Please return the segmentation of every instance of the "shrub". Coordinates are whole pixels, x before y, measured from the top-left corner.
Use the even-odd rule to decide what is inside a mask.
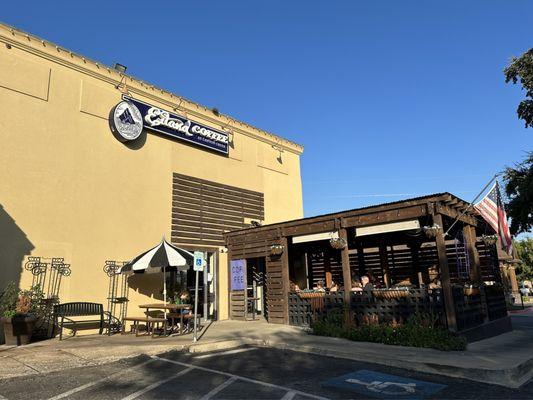
[[[16,315],[39,314],[42,301],[44,297],[43,291],[41,290],[39,285],[32,286],[29,290],[18,290],[14,282],[10,282],[6,287],[0,297],[0,316],[8,317],[8,318],[16,316]]]
[[[355,341],[362,341],[395,345],[430,348],[446,351],[454,350],[459,351],[465,350],[467,345],[465,338],[456,336],[447,330],[440,327],[437,324],[438,319],[434,316],[430,314],[416,314],[409,319],[406,323],[400,325],[396,324],[365,324],[358,327],[343,326],[343,318],[341,312],[333,312],[320,320],[316,321],[313,325],[313,334],[318,335],[344,338]]]
[[[18,299],[19,291],[15,283],[10,281],[4,289],[0,296],[0,317],[4,316],[5,317],[10,317],[14,315]]]

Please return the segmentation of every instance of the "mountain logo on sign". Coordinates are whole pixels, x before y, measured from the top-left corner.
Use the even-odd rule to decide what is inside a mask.
[[[120,115],[119,114],[119,118],[123,123],[128,124],[135,124],[135,122],[128,108]]]
[[[120,141],[131,141],[137,139],[143,131],[143,121],[141,113],[135,104],[129,101],[122,101],[113,108],[110,117],[110,124],[112,130]]]

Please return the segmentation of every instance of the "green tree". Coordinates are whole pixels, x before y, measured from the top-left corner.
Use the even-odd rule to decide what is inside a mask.
[[[506,193],[509,199],[506,208],[508,215],[511,219],[510,229],[512,234],[521,233],[530,231],[533,226],[533,152],[529,152],[525,160],[515,166],[515,168],[508,167],[505,171],[504,176]]]
[[[522,263],[516,266],[516,270],[517,280],[522,281],[527,279],[529,280],[533,279],[533,238],[527,238],[520,241],[515,241],[514,245],[517,251],[518,257],[521,259]]]
[[[533,47],[517,58],[513,57],[510,64],[504,71],[506,79],[506,83],[511,82],[514,84],[519,83],[526,92],[526,98],[519,103],[517,110],[518,117],[525,121],[525,127],[533,127]]]
[[[515,168],[510,167],[506,168],[504,175],[505,185],[505,190],[509,199],[509,202],[506,207],[508,214],[511,219],[511,224],[510,229],[513,234],[530,231],[533,226],[533,152],[528,152],[525,160],[515,166]],[[526,98],[519,103],[517,110],[518,117],[524,121],[526,127],[533,127],[533,47],[517,58],[513,57],[508,67],[504,69],[506,83],[520,84],[526,93]]]

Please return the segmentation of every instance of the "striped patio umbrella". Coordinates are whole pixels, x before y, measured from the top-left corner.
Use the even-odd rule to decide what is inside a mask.
[[[169,243],[163,238],[159,244],[153,248],[139,255],[129,262],[120,268],[118,272],[123,274],[163,272],[163,288],[164,304],[166,305],[167,301],[167,297],[165,273],[170,270],[179,271],[186,271],[193,265],[194,255],[186,250],[177,247]],[[165,311],[165,319],[166,317],[166,309]]]

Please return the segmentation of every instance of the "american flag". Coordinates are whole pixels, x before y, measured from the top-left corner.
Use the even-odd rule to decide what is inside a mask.
[[[512,250],[512,240],[508,225],[507,218],[502,202],[498,183],[496,182],[484,198],[479,202],[474,205],[475,208],[500,237],[502,246],[506,251],[507,253],[511,254]]]

